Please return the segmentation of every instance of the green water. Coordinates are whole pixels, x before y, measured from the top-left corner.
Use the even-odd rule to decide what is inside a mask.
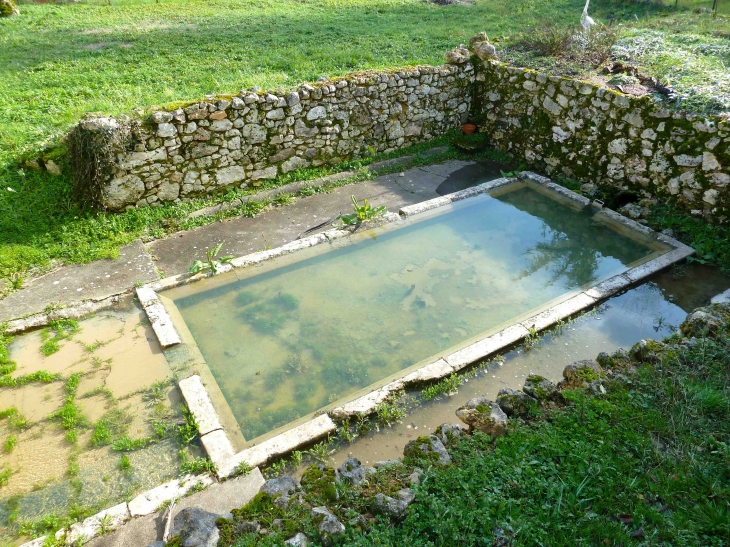
[[[588,212],[577,212],[527,187],[497,197],[483,196],[464,201],[447,213],[281,267],[190,295],[191,287],[170,292],[246,436],[250,440],[447,349],[583,285],[626,270],[626,265],[649,255],[654,251],[594,221]]]

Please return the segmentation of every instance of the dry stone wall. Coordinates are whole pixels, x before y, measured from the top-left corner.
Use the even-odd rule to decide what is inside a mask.
[[[85,119],[75,129],[70,138],[78,195],[111,211],[183,200],[200,195],[259,185],[265,180],[302,168],[332,164],[378,152],[385,152],[442,135],[470,119],[488,137],[490,144],[551,175],[563,175],[594,187],[636,191],[650,200],[670,199],[695,214],[725,222],[730,210],[730,118],[706,118],[668,110],[648,97],[636,98],[588,83],[509,66],[494,60],[495,50],[482,32],[471,40],[469,48],[463,45],[446,54],[447,65],[357,74],[280,93],[249,91],[234,96],[212,98],[169,111],[156,111],[144,122],[110,118]]]
[[[96,155],[96,160],[87,164],[100,166],[96,171],[79,173],[85,180],[76,180],[76,187],[87,193],[104,208],[114,211],[181,200],[194,196],[225,191],[233,187],[245,188],[301,168],[339,163],[375,152],[385,152],[439,136],[465,122],[469,111],[469,89],[474,80],[473,66],[468,62],[457,66],[419,67],[406,70],[363,74],[301,87],[287,93],[242,92],[239,96],[213,98],[170,111],[157,111],[144,123],[112,118],[88,119],[79,124],[72,135],[78,149],[102,139],[108,145],[85,151],[84,156]]]
[[[671,199],[693,213],[725,222],[730,212],[730,119],[702,117],[668,110],[648,97],[638,98],[583,82],[549,75],[496,62],[477,62],[471,116],[477,123],[480,132],[487,134],[492,145],[514,155],[526,163],[551,175],[562,175],[586,183],[636,191],[645,197]]]

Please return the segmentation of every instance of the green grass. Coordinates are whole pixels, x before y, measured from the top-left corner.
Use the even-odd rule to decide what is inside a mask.
[[[191,210],[220,201],[211,197],[186,205],[131,212],[121,215],[97,214],[79,209],[71,199],[69,171],[63,160],[63,148],[56,148],[60,138],[88,111],[113,115],[131,112],[135,108],[189,100],[211,93],[231,93],[255,85],[274,89],[352,71],[423,63],[440,64],[446,51],[483,29],[501,46],[517,41],[522,32],[546,18],[559,23],[576,23],[582,10],[583,0],[477,0],[474,6],[438,6],[419,0],[166,0],[159,3],[132,1],[102,3],[22,5],[22,16],[0,21],[0,279],[30,270],[34,274],[55,262],[78,263],[117,256],[119,247],[138,237],[157,238],[175,229],[186,229],[210,220],[185,221],[185,217]],[[612,14],[620,21],[632,21],[634,14],[644,15],[645,4],[609,1],[591,8],[598,20]],[[60,178],[20,165],[25,159],[48,153],[64,168]],[[682,6],[700,5],[697,0],[683,0]],[[720,12],[725,14],[729,0],[722,0]]]

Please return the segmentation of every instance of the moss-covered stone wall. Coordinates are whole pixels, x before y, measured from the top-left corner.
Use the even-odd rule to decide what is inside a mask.
[[[493,61],[476,62],[476,80],[473,91],[471,117],[493,146],[516,156],[519,160],[552,176],[564,176],[581,182],[636,192],[646,197],[673,200],[694,214],[709,217],[721,222],[727,219],[730,208],[730,119],[706,118],[669,110],[649,97],[633,97],[586,82],[558,77]]]

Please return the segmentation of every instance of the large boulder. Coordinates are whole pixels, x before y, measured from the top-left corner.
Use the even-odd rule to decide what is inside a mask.
[[[321,543],[326,547],[333,545],[337,537],[345,533],[345,526],[324,506],[320,506],[312,509],[311,515],[317,527]]]
[[[0,18],[5,17],[9,17],[21,15],[20,14],[19,8],[13,0],[0,0]]]
[[[699,308],[690,313],[680,327],[682,334],[687,337],[698,337],[715,334],[721,332],[726,331],[730,325],[730,303],[716,303],[709,306]]]
[[[657,363],[661,361],[662,357],[662,353],[665,348],[665,344],[654,340],[641,340],[630,349],[629,354],[635,361],[649,363]]]
[[[173,521],[173,527],[171,531],[171,537],[179,537],[181,547],[216,547],[219,539],[219,531],[216,522],[221,516],[196,507],[189,507],[181,510],[175,517]]]
[[[568,389],[587,389],[596,394],[606,393],[601,381],[605,379],[605,375],[600,365],[595,360],[580,360],[566,366],[563,372],[563,380],[557,384],[557,389],[561,391]]]
[[[404,518],[407,509],[414,500],[415,496],[410,488],[404,488],[397,492],[397,499],[380,493],[375,496],[371,505],[371,510],[374,515],[383,515],[392,520],[400,521]]]
[[[514,417],[526,417],[537,405],[537,400],[526,393],[522,391],[509,388],[505,388],[498,391],[497,403],[507,416]]]
[[[563,400],[554,383],[539,375],[529,375],[526,379],[523,389],[523,391],[541,403],[550,402],[558,402]]]
[[[451,463],[451,458],[441,440],[435,435],[431,435],[424,437],[420,437],[407,443],[404,449],[404,456],[416,459],[425,459],[433,463],[443,465],[447,465]]]
[[[456,416],[463,422],[469,426],[470,431],[478,430],[493,437],[501,436],[506,430],[508,418],[504,411],[500,408],[498,404],[483,397],[478,397],[470,400],[463,406],[456,410]]]

